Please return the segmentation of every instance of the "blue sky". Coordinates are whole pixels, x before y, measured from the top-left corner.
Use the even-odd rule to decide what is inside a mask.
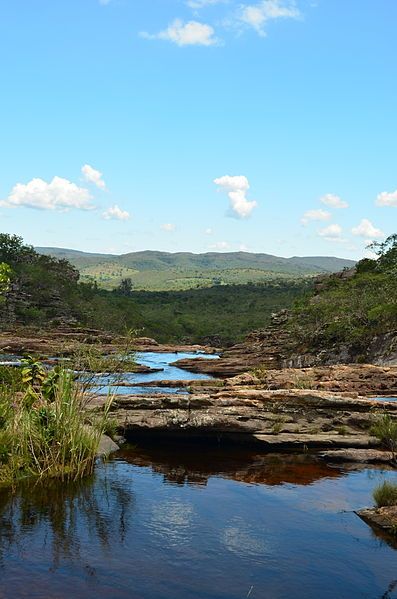
[[[397,67],[395,41],[397,2],[388,0],[174,0],[6,0],[0,5],[1,139],[0,215],[3,232],[17,233],[33,244],[120,253],[145,249],[200,252],[245,250],[283,255],[336,255],[354,258],[362,256],[367,242],[397,232]]]

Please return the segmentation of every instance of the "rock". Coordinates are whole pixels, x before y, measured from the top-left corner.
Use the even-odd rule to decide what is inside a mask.
[[[348,392],[352,397],[360,395],[385,396],[397,396],[397,366],[379,366],[364,364],[321,366],[306,368],[292,368],[274,369],[258,368],[250,372],[241,372],[252,368],[247,362],[247,356],[241,358],[240,364],[237,357],[229,358],[226,351],[222,358],[216,360],[198,359],[180,360],[173,364],[179,367],[193,371],[222,377],[231,376],[224,384],[230,387],[242,385],[247,385],[269,389],[312,389],[336,392]]]
[[[132,370],[134,373],[138,373],[147,374],[161,372],[165,369],[161,368],[157,368],[149,367],[149,366],[137,363],[138,364],[133,365]]]
[[[397,534],[397,506],[387,506],[387,507],[364,509],[356,512],[358,516],[364,520],[369,525],[395,535]]]
[[[111,408],[113,415],[126,437],[132,441],[141,435],[152,435],[191,439],[200,438],[226,442],[255,444],[270,448],[278,447],[302,450],[307,447],[326,448],[377,448],[380,442],[369,434],[369,430],[373,420],[373,412],[378,403],[361,397],[353,397],[346,393],[333,393],[328,391],[296,389],[268,390],[241,385],[237,387],[203,387],[193,388],[190,394],[150,394],[134,395],[116,395]],[[382,409],[397,420],[397,402],[385,402]],[[100,407],[106,399],[97,395],[92,404],[93,409]]]
[[[120,347],[124,348],[128,339],[94,329],[85,329],[76,326],[72,327],[58,327],[43,332],[25,327],[11,331],[0,331],[0,351],[17,354],[26,353],[35,353],[47,356],[67,355],[74,351],[77,343],[94,344],[105,354],[114,352]],[[175,353],[179,352],[216,354],[222,350],[209,346],[191,345],[161,345],[155,340],[148,338],[137,338],[130,343],[130,351],[145,351]]]
[[[119,446],[108,436],[103,434],[101,437],[97,452],[97,458],[106,458],[113,453],[119,450]]]
[[[339,450],[328,450],[319,454],[324,460],[332,462],[343,462],[366,463],[391,463],[393,457],[391,452],[373,449],[341,449]]]

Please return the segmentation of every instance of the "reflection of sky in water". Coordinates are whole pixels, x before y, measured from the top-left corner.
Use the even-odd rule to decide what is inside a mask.
[[[271,547],[266,541],[266,531],[252,527],[252,522],[245,518],[239,517],[234,517],[228,525],[224,529],[222,537],[222,541],[227,550],[243,558],[254,558],[260,561],[272,553]]]
[[[190,543],[190,529],[193,524],[194,509],[192,505],[178,501],[165,501],[157,503],[152,506],[152,514],[149,524],[149,528],[156,537],[158,537],[160,542],[170,545],[178,545]]]
[[[168,464],[165,451],[161,460],[138,465],[139,450],[129,454],[130,464],[120,457],[98,467],[95,477],[67,491],[59,484],[52,493],[50,484],[38,494],[33,486],[27,488],[22,501],[18,494],[0,493],[0,597],[78,599],[242,599],[253,586],[250,597],[258,599],[381,599],[397,599],[397,589],[384,596],[392,580],[396,579],[396,551],[378,539],[351,510],[371,504],[372,490],[382,477],[396,481],[397,472],[382,472],[376,469],[348,472],[333,478],[318,478],[310,484],[254,485],[234,481],[229,470],[226,479],[217,469],[215,456],[213,471],[206,486],[171,484],[165,475],[168,467],[174,471],[175,463]],[[299,477],[304,466],[300,461]]]

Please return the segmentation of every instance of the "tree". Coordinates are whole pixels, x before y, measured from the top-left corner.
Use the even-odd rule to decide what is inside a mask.
[[[126,297],[131,297],[133,292],[133,286],[131,278],[124,278],[116,289],[116,292],[120,295],[122,295]]]
[[[12,271],[9,265],[5,263],[0,263],[0,298],[8,291],[11,279],[11,275]]]
[[[16,235],[11,235],[3,233],[0,236],[0,261],[9,264],[28,261],[28,259],[34,256],[36,252],[34,251],[33,246],[25,245],[22,238]]]
[[[383,242],[374,242],[368,247],[371,249],[378,255],[377,266],[378,269],[384,271],[397,270],[397,234],[392,234]]]

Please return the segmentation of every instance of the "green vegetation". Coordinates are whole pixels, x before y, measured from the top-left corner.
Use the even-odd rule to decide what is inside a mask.
[[[11,269],[9,265],[5,263],[0,263],[0,299],[9,289],[9,287],[11,279]]]
[[[222,345],[235,342],[254,329],[267,326],[270,321],[271,313],[290,306],[308,285],[307,279],[276,279],[260,284],[234,285],[222,285],[182,291],[137,291],[131,278],[124,278],[119,287],[111,292],[97,287],[95,283],[79,282],[79,272],[67,260],[39,254],[31,247],[24,244],[21,238],[2,234],[0,238],[0,261],[8,265],[10,276],[9,288],[4,293],[5,306],[0,315],[0,323],[4,328],[17,325],[50,328],[64,323],[73,324],[124,334],[130,330],[140,330],[144,335],[156,338],[162,342],[177,342],[184,341],[190,343],[211,342]]]
[[[107,423],[110,400],[101,415],[87,420],[86,405],[87,400],[82,387],[75,381],[73,372],[58,368],[47,372],[41,364],[30,358],[25,361],[20,373],[21,378],[16,382],[23,391],[17,392],[14,387],[3,383],[0,388],[0,484],[12,484],[24,478],[31,476],[42,478],[47,477],[75,480],[92,472],[101,435],[108,427]]]
[[[397,505],[397,484],[384,481],[382,484],[374,489],[373,496],[377,508],[381,508],[379,507],[393,506]]]
[[[392,235],[383,244],[373,244],[372,248],[378,255],[378,259],[364,259],[358,262],[356,270],[330,276],[318,282],[315,291],[301,298],[294,309],[290,325],[291,334],[302,346],[311,349],[328,348],[334,344],[346,343],[355,348],[355,352],[364,362],[368,344],[376,335],[386,333],[397,329],[397,235]]]
[[[93,254],[58,248],[37,248],[40,253],[67,260],[79,270],[83,282],[94,283],[105,289],[113,289],[119,285],[123,279],[130,279],[134,289],[158,291],[173,290],[183,290],[220,285],[229,285],[253,283],[264,283],[282,279],[288,280],[320,273],[334,272],[353,265],[353,261],[329,257],[296,257],[288,259],[265,254],[253,254],[245,252],[211,253],[200,254],[184,253],[170,253],[154,251],[135,252],[119,256],[99,254]]]
[[[210,343],[223,346],[231,344],[241,339],[252,330],[264,328],[270,324],[271,314],[285,308],[291,307],[293,303],[303,292],[307,285],[304,281],[281,281],[267,284],[233,285],[221,286],[185,291],[153,292],[136,291],[133,295],[133,300],[140,314],[140,321],[144,334],[163,342],[174,342],[179,341],[199,343]]]
[[[370,430],[371,434],[380,440],[383,445],[390,451],[391,451],[394,457],[397,451],[397,421],[393,419],[390,415],[387,414],[377,415]]]

